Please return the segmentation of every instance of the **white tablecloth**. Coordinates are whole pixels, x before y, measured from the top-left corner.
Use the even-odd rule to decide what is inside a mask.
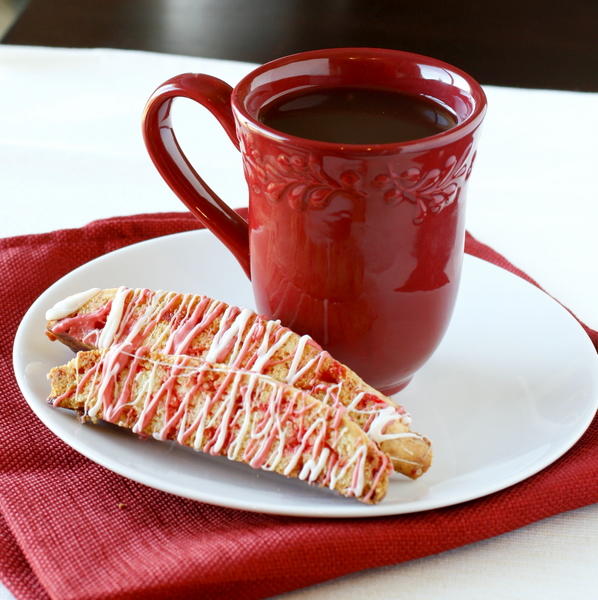
[[[184,210],[152,166],[143,146],[140,127],[142,108],[154,88],[172,75],[189,71],[211,73],[233,84],[254,66],[250,64],[139,52],[98,49],[82,50],[0,46],[0,237],[77,227],[96,219],[117,215]],[[598,206],[594,183],[598,154],[598,94],[486,87],[490,106],[468,195],[468,229],[475,237],[496,249],[531,276],[591,327],[598,330]],[[548,519],[503,536],[410,563],[361,573],[286,595],[285,598],[444,598],[598,598],[598,504]],[[180,142],[211,186],[233,207],[246,205],[246,192],[238,154],[210,115],[189,101],[175,102],[175,122]],[[0,587],[0,600],[12,597]]]

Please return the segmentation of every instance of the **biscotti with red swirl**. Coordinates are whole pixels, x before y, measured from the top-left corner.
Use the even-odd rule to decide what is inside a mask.
[[[149,352],[143,347],[132,353],[114,346],[108,349],[79,352],[68,364],[53,368],[50,373],[51,391],[48,402],[56,407],[75,410],[82,420],[102,420],[163,441],[169,440],[208,454],[225,456],[232,460],[308,482],[369,504],[377,503],[385,496],[392,467],[389,460],[354,422],[331,406],[318,401],[302,391],[258,373],[217,365],[185,355],[169,356]]]
[[[433,454],[430,440],[410,430],[410,417],[405,409],[369,386],[347,367],[337,361],[308,336],[300,336],[289,329],[250,310],[230,305],[206,296],[121,287],[117,289],[93,289],[67,298],[48,311],[46,333],[51,340],[59,340],[76,351],[121,346],[134,352],[141,347],[147,347],[153,352],[175,356],[184,355],[265,375],[304,391],[324,403],[346,409],[349,415],[390,458],[396,471],[414,479],[426,472],[431,464]]]

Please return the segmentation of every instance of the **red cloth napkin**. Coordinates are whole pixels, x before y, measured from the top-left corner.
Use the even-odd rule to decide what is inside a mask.
[[[598,502],[598,418],[566,456],[528,480],[491,496],[452,507],[408,515],[362,519],[310,519],[255,514],[212,506],[153,490],[108,471],[75,452],[53,435],[33,414],[20,393],[13,374],[11,354],[15,331],[26,310],[41,292],[66,273],[101,254],[149,238],[198,228],[197,220],[184,212],[102,220],[77,229],[0,240],[0,269],[3,316],[0,332],[0,446],[0,576],[15,597],[29,600],[54,598],[62,600],[108,598],[179,599],[194,598],[253,599],[271,596],[364,569],[403,562],[494,536],[558,513]],[[523,275],[496,253],[468,235],[466,251]],[[598,333],[587,330],[597,346]]]

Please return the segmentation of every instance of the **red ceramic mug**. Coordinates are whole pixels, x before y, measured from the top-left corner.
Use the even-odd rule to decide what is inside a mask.
[[[202,74],[183,74],[163,83],[149,99],[142,122],[146,147],[159,172],[191,212],[231,250],[251,280],[258,310],[302,334],[309,334],[335,357],[355,370],[367,383],[390,395],[405,386],[434,352],[447,329],[456,300],[464,249],[465,190],[476,154],[476,146],[487,103],[483,90],[470,76],[441,61],[408,53],[379,49],[344,48],[313,51],[282,58],[258,67],[233,88],[218,79]],[[260,121],[264,107],[288,94],[341,86],[390,90],[429,98],[450,110],[457,124],[443,132],[406,142],[350,144],[309,139],[277,130]],[[212,112],[242,155],[249,192],[248,222],[239,216],[202,181],[178,145],[170,118],[171,103],[175,97],[191,98]]]

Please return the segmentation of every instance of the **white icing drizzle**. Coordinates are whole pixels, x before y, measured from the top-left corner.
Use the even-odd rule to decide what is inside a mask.
[[[283,334],[278,341],[270,346],[269,345],[271,329],[273,328],[273,322],[268,323],[266,334],[263,339],[262,343],[259,348],[257,354],[258,357],[251,370],[258,372],[262,371],[275,353],[286,344],[288,340],[293,334],[290,330]]]
[[[127,288],[123,287],[119,287],[112,302],[112,306],[105,325],[102,331],[98,342],[98,346],[100,349],[107,348],[111,345],[115,337],[117,329],[123,320],[122,318],[125,300],[128,292]]]
[[[226,323],[229,319],[234,307],[228,306],[222,319],[223,322],[214,339],[205,358],[206,362],[215,363],[219,363],[223,361],[225,357],[224,355],[227,350],[230,343],[237,339],[237,344],[241,340],[243,332],[249,319],[254,313],[248,309],[242,309],[240,313],[231,325],[226,326]]]
[[[210,300],[204,297],[197,304],[189,319],[184,320],[183,324],[170,338],[172,345],[172,354],[183,354],[193,340],[205,325],[207,319],[212,314],[212,310],[206,313],[206,305]]]
[[[324,469],[328,460],[331,451],[327,448],[323,448],[317,461],[312,458],[305,462],[299,475],[299,479],[306,480],[311,483],[317,480]]]
[[[399,414],[394,406],[390,405],[386,405],[381,408],[377,407],[370,411],[365,410],[359,411],[369,413],[372,417],[368,423],[367,430],[368,436],[375,442],[379,444],[386,441],[403,438],[415,438],[422,439],[420,435],[410,431],[404,432],[399,432],[386,434],[384,432],[387,427],[398,420],[402,422],[404,426],[408,426],[411,420],[408,414]],[[359,410],[357,407],[366,393],[361,392],[353,398],[351,403],[347,406],[347,410],[355,412]]]
[[[390,405],[374,413],[374,420],[370,424],[368,430],[368,434],[371,439],[378,444],[385,441],[403,438],[414,437],[421,437],[412,432],[400,432],[385,434],[384,431],[388,425],[397,421],[397,413],[395,408]]]
[[[300,338],[295,351],[292,362],[289,368],[288,374],[286,380],[291,386],[296,382],[300,375],[297,371],[303,357],[303,355],[307,342],[312,339],[308,336],[305,335]]]
[[[52,308],[48,309],[45,315],[46,320],[49,321],[63,319],[79,310],[80,308],[101,291],[99,288],[90,288],[92,289],[69,296],[55,304]]]
[[[361,446],[353,455],[349,461],[340,468],[338,464],[333,467],[333,472],[331,478],[331,486],[336,485],[336,482],[342,478],[348,472],[349,468],[354,467],[352,485],[357,497],[363,492],[364,480],[363,466],[366,457],[365,453],[366,449],[365,446]]]

